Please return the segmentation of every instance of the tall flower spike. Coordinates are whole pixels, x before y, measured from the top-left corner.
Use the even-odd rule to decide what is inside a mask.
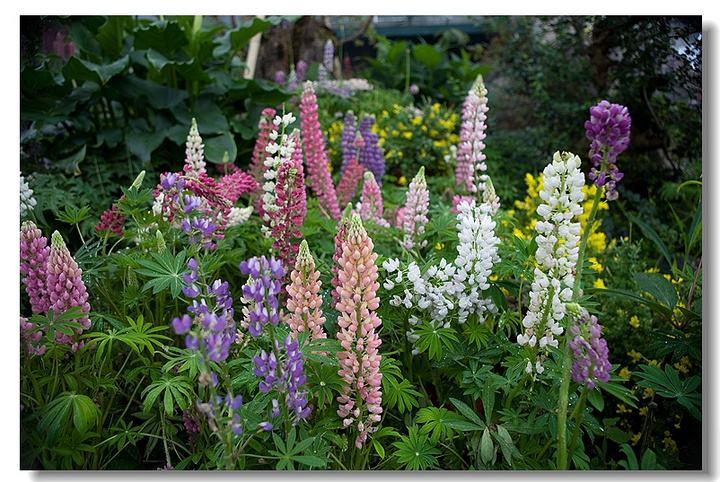
[[[47,238],[43,236],[39,228],[31,221],[26,221],[21,225],[20,238],[20,272],[23,276],[22,280],[25,285],[33,313],[46,313],[50,307],[50,301],[47,282],[47,266],[50,249]]]
[[[278,297],[282,290],[281,281],[285,273],[282,263],[274,258],[268,259],[264,256],[254,258],[241,262],[239,267],[242,274],[250,276],[242,289],[242,301],[248,305],[243,310],[244,317],[241,324],[255,338],[261,335],[264,327],[268,322],[275,326],[280,322],[279,302]]]
[[[217,186],[219,194],[233,204],[239,199],[242,194],[253,193],[259,188],[257,181],[249,174],[239,169],[232,173],[225,175],[217,182]]]
[[[322,299],[319,294],[321,285],[319,272],[315,268],[315,260],[308,247],[307,241],[303,240],[300,246],[295,264],[295,268],[290,275],[291,284],[287,288],[288,295],[287,308],[290,314],[288,321],[295,339],[300,332],[309,332],[311,339],[325,339],[326,335],[323,329],[325,321],[322,309]]]
[[[428,221],[429,192],[427,186],[423,165],[411,182],[408,189],[404,210],[402,214],[402,226],[404,233],[403,245],[408,250],[413,249],[425,231],[425,226]],[[420,246],[424,246],[428,243],[424,241]]]
[[[606,340],[602,336],[602,327],[595,316],[584,311],[570,326],[570,333],[573,337],[568,343],[573,355],[573,362],[571,374],[573,381],[585,384],[589,390],[595,388],[596,381],[609,382],[610,371],[612,367],[608,358],[609,352]]]
[[[254,146],[249,169],[250,173],[258,183],[264,182],[263,174],[265,169],[264,162],[267,154],[265,149],[269,141],[269,135],[273,129],[272,121],[276,114],[276,110],[272,108],[264,108],[258,122],[258,136]]]
[[[328,159],[325,150],[325,146],[318,118],[318,110],[317,99],[311,82],[306,82],[301,98],[300,109],[301,124],[308,171],[311,187],[319,199],[321,208],[332,218],[336,220],[340,220],[340,210],[334,185],[330,173]]]
[[[337,399],[340,404],[337,414],[343,419],[344,428],[355,424],[358,434],[354,443],[359,449],[366,442],[368,435],[377,430],[376,424],[381,420],[382,406],[381,378],[380,368],[381,356],[377,353],[381,342],[377,332],[381,325],[381,320],[376,313],[380,301],[377,295],[378,283],[378,271],[375,263],[377,256],[373,251],[373,242],[366,233],[359,215],[353,215],[351,219],[342,249],[342,255],[338,262],[340,269],[338,274],[340,283],[338,290],[340,297],[336,307],[339,313],[337,338],[344,350],[337,354],[340,366],[339,374],[343,381],[342,393]]]
[[[381,226],[389,227],[389,223],[383,218],[384,207],[381,192],[373,174],[367,170],[364,175],[364,179],[361,200],[358,207],[360,217],[364,220],[373,222]]]
[[[483,141],[485,137],[487,105],[487,92],[483,80],[482,75],[478,75],[465,100],[463,105],[462,120],[457,151],[456,178],[456,184],[463,192],[474,193],[484,190],[484,178],[483,174],[487,168],[483,152],[485,145]]]
[[[88,294],[81,277],[82,272],[68,250],[60,233],[56,231],[52,235],[47,267],[47,282],[50,306],[53,310],[56,317],[73,307],[79,307],[85,315],[91,310],[88,301]],[[58,343],[72,344],[73,352],[84,344],[72,343],[72,338],[68,335],[55,331],[55,338]],[[87,316],[83,316],[76,320],[85,329],[90,328],[91,323]],[[79,329],[75,331],[79,334],[83,331]]]
[[[204,160],[204,146],[198,130],[196,119],[193,117],[190,131],[187,137],[186,146],[185,172],[189,174],[199,174],[206,173],[206,164]]]
[[[359,130],[364,141],[364,144],[360,154],[360,162],[369,170],[374,174],[377,183],[382,183],[382,177],[385,171],[385,162],[383,152],[379,145],[379,140],[378,135],[372,132],[372,128],[375,123],[375,117],[366,114],[360,123]]]
[[[572,294],[575,277],[575,267],[579,254],[580,224],[576,219],[582,212],[584,176],[580,169],[580,158],[569,152],[555,152],[552,163],[547,165],[543,172],[544,179],[543,188],[539,194],[543,202],[536,208],[540,219],[536,223],[536,237],[537,249],[535,257],[537,265],[534,271],[534,279],[531,287],[529,308],[523,320],[524,333],[518,335],[517,340],[520,345],[538,346],[540,350],[544,350],[549,346],[558,346],[558,342],[554,337],[563,333],[564,329],[560,324],[567,312],[567,305],[572,299]],[[538,373],[543,373],[542,361],[545,355],[541,353],[537,357],[534,367]],[[527,372],[533,372],[533,361],[528,361]]]
[[[615,185],[625,176],[616,165],[617,156],[628,148],[630,140],[631,118],[627,107],[617,104],[612,104],[604,100],[590,108],[590,120],[585,122],[586,136],[591,142],[589,154],[593,164],[588,177],[599,187],[606,186],[606,200],[616,200],[618,196]]]
[[[22,175],[20,175],[20,217],[23,218],[28,212],[33,210],[36,205],[36,201],[33,195],[33,190],[30,188],[28,183]]]
[[[338,264],[341,257],[344,243],[346,238],[350,220],[350,215],[352,210],[350,204],[348,204],[343,213],[341,220],[337,223],[336,230],[336,234],[334,239],[335,247],[335,251],[333,255],[333,264],[331,270],[332,275],[331,280],[332,289],[331,293],[333,301],[333,306],[334,308],[339,300],[339,294],[338,289],[340,285],[338,274],[340,269]]]
[[[341,138],[342,160],[341,171],[340,169],[341,176],[344,175],[346,169],[352,159],[357,159],[356,150],[354,144],[357,132],[356,119],[354,113],[350,109],[345,115]]]
[[[278,209],[271,215],[272,221],[272,228],[273,248],[285,266],[292,266],[298,251],[298,241],[302,236],[300,230],[303,224],[307,210],[306,205],[306,196],[302,158],[302,152],[299,132],[296,128],[291,135],[295,146],[292,157],[288,159],[283,159],[277,170],[277,178],[275,186],[275,202]]]

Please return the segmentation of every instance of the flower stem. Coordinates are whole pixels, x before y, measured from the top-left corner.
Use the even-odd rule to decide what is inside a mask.
[[[568,402],[570,382],[570,375],[572,360],[571,351],[569,345],[570,337],[569,330],[566,326],[565,335],[565,341],[562,369],[562,374],[559,398],[557,420],[558,440],[557,453],[557,463],[556,468],[559,470],[566,470],[568,461],[567,440],[567,418]],[[581,238],[577,263],[575,270],[575,282],[573,288],[573,298],[577,297],[579,293],[582,276],[582,269],[584,265],[584,259],[587,242],[593,226],[598,208],[602,195],[602,189],[598,187],[595,194],[589,216]]]

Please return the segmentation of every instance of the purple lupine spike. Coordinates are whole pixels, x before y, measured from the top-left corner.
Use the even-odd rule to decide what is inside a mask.
[[[354,146],[357,130],[356,118],[353,111],[348,111],[345,115],[341,139],[342,155],[341,176],[343,175],[347,166],[352,159],[356,157],[355,153],[356,151]]]
[[[240,324],[254,337],[259,337],[265,325],[269,323],[276,326],[280,321],[279,310],[279,301],[278,296],[282,289],[280,281],[284,275],[284,268],[281,262],[272,257],[268,260],[265,256],[248,259],[240,263],[240,270],[242,274],[250,276],[242,289],[243,301],[248,305],[244,311],[245,316]]]
[[[602,336],[602,327],[598,322],[597,317],[586,312],[572,323],[569,329],[573,337],[569,343],[573,356],[573,362],[571,374],[573,381],[586,384],[587,388],[593,389],[597,381],[608,382],[610,374],[611,366],[608,358],[609,352],[606,340]]]
[[[364,145],[360,153],[360,162],[369,170],[373,173],[378,184],[382,184],[382,179],[385,169],[385,162],[383,153],[378,142],[378,135],[370,131],[375,122],[374,117],[366,114],[360,123],[359,130],[363,138]]]
[[[587,176],[599,187],[605,186],[607,200],[615,200],[619,197],[616,188],[618,183],[624,175],[617,166],[617,158],[629,145],[630,140],[631,120],[627,107],[617,104],[612,104],[605,99],[596,105],[590,108],[590,119],[585,122],[586,136],[591,142],[589,155],[594,165]]]

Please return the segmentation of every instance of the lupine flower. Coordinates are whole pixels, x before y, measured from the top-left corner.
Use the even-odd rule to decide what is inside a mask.
[[[318,118],[318,111],[317,99],[311,83],[307,82],[301,97],[300,110],[301,124],[307,161],[308,175],[312,189],[319,199],[321,208],[332,218],[336,220],[340,219],[340,211],[335,190],[330,173],[328,160]]]
[[[606,186],[606,200],[616,200],[618,196],[616,189],[617,183],[625,176],[616,165],[617,156],[627,149],[630,141],[631,119],[627,107],[617,104],[612,104],[605,99],[590,109],[590,120],[585,122],[586,136],[591,142],[589,154],[593,164],[588,177],[599,187]]]
[[[282,290],[280,279],[284,277],[285,271],[281,262],[272,257],[268,260],[265,256],[248,259],[240,263],[240,270],[242,274],[250,276],[242,288],[243,302],[248,305],[243,310],[244,317],[241,325],[248,330],[251,335],[256,338],[261,334],[265,325],[269,322],[276,327],[279,322],[280,318],[278,297]]]
[[[21,225],[20,238],[20,272],[23,276],[22,280],[30,300],[32,312],[36,314],[47,312],[51,305],[48,289],[47,274],[47,266],[50,249],[47,238],[43,236],[39,228],[31,221],[26,221]]]
[[[518,335],[517,340],[520,345],[538,346],[540,350],[558,346],[558,342],[555,336],[562,334],[564,330],[560,324],[567,312],[566,304],[572,300],[575,271],[579,251],[580,233],[580,224],[576,219],[582,212],[584,176],[580,170],[580,158],[569,152],[556,152],[551,163],[543,171],[544,179],[543,188],[539,195],[543,202],[536,208],[540,219],[536,223],[536,237],[537,249],[535,257],[537,265],[534,271],[534,279],[531,287],[529,308],[523,320],[524,333]],[[541,352],[536,359],[534,368],[537,373],[543,373],[542,361],[544,356]],[[527,372],[532,372],[533,366],[529,360]]]
[[[206,164],[204,160],[204,146],[202,143],[202,139],[199,134],[196,120],[193,117],[190,131],[187,137],[186,146],[186,155],[184,171],[190,175],[205,173],[206,171]]]
[[[358,132],[351,147],[355,150],[355,155],[350,160],[345,168],[341,173],[341,178],[338,184],[337,193],[340,205],[345,205],[352,200],[355,195],[357,188],[365,170],[362,164],[358,161],[360,151],[364,144],[362,137]]]
[[[237,207],[231,208],[227,221],[227,227],[237,226],[245,223],[250,217],[253,211],[253,206],[248,206],[243,208]]]
[[[301,83],[305,81],[308,68],[308,66],[307,62],[301,59],[296,63],[296,67],[295,69],[297,77],[297,82]]]
[[[217,183],[218,193],[223,197],[233,204],[238,200],[241,195],[249,193],[253,193],[259,188],[258,184],[250,174],[238,169],[233,172],[222,177]]]
[[[409,90],[410,94],[414,96],[418,94],[420,90],[417,84],[411,84],[409,88]]]
[[[364,144],[360,156],[360,162],[369,170],[374,174],[377,183],[382,183],[382,177],[385,171],[385,162],[383,152],[378,143],[378,135],[372,132],[372,127],[375,123],[375,117],[366,114],[360,123],[359,130],[364,140]]]
[[[274,340],[274,349],[269,353],[263,350],[253,360],[255,366],[253,371],[255,375],[261,378],[259,385],[259,391],[266,394],[274,390],[281,395],[285,395],[285,405],[289,410],[294,424],[308,417],[312,411],[307,405],[307,391],[301,389],[307,380],[304,374],[304,361],[297,342],[288,335],[281,346],[279,340]],[[271,400],[271,416],[275,418],[281,414],[276,398]],[[267,431],[272,430],[272,423],[266,422],[269,426],[260,428]],[[285,360],[278,360],[278,355]]]
[[[325,69],[327,74],[333,72],[334,68],[334,45],[332,40],[328,39],[324,45],[323,54],[323,60],[322,65]],[[323,78],[319,80],[324,80]]]
[[[357,160],[356,149],[354,145],[357,133],[356,119],[353,111],[348,111],[345,115],[342,131],[341,139],[342,159],[342,163],[340,171],[342,177],[343,176],[348,165],[353,158]]]
[[[115,236],[122,237],[123,233],[123,225],[125,221],[125,216],[120,211],[117,204],[113,204],[110,208],[106,209],[102,214],[99,221],[95,227],[96,231],[101,232],[107,231],[113,233]]]
[[[264,163],[267,156],[266,147],[269,141],[269,136],[273,129],[273,125],[272,121],[276,115],[276,110],[272,108],[264,108],[258,122],[258,136],[255,143],[249,169],[250,173],[259,184],[264,182],[263,174],[265,170]]]
[[[424,173],[424,167],[421,167],[417,174],[411,182],[406,196],[406,200],[402,217],[402,226],[404,233],[403,245],[408,250],[413,249],[425,231],[425,226],[428,220],[429,193]],[[420,246],[424,246],[428,243],[424,241]]]
[[[333,256],[333,262],[331,270],[331,281],[332,288],[331,293],[333,301],[332,307],[336,306],[339,299],[339,294],[338,290],[340,283],[338,274],[340,269],[338,262],[342,256],[343,248],[350,220],[351,207],[349,203],[344,211],[341,219],[336,226],[336,234],[334,239],[335,249]]]
[[[21,174],[20,176],[20,217],[23,218],[28,212],[33,210],[37,203],[33,195],[33,190],[29,186],[28,182],[24,178]]]
[[[234,320],[233,300],[229,290],[229,284],[219,279],[207,286],[200,284],[198,263],[194,258],[190,258],[187,263],[188,271],[183,274],[183,294],[193,300],[187,308],[188,313],[172,320],[171,325],[175,333],[179,335],[186,335],[185,339],[186,347],[193,351],[199,351],[206,362],[221,362],[227,359],[230,348],[236,337],[236,324]],[[217,384],[213,379],[212,384]],[[214,376],[213,372],[210,377]]]
[[[302,236],[300,229],[303,225],[306,213],[306,196],[300,139],[299,131],[297,129],[290,135],[296,145],[291,158],[282,160],[278,168],[275,191],[275,202],[278,209],[271,214],[271,219],[273,247],[283,264],[288,266],[292,265],[298,250],[298,241]]]
[[[377,256],[373,251],[373,242],[366,233],[359,215],[353,215],[343,244],[342,255],[338,262],[340,269],[338,273],[340,283],[338,290],[340,297],[336,307],[339,313],[337,338],[340,342],[343,350],[337,354],[340,365],[339,374],[344,382],[342,393],[337,399],[340,404],[338,415],[343,419],[343,427],[355,425],[358,434],[355,441],[356,447],[360,448],[366,442],[368,435],[376,431],[383,410],[381,406],[382,395],[380,365],[381,357],[378,353],[378,348],[382,342],[376,331],[381,327],[381,320],[376,314],[379,304],[376,260]]]
[[[21,316],[20,319],[20,329],[21,339],[25,344],[28,354],[36,356],[42,356],[46,350],[46,345],[38,343],[42,337],[43,333],[43,330],[33,323],[28,322],[28,319]]]
[[[454,277],[455,282],[461,288],[458,292],[459,323],[464,323],[469,315],[475,313],[482,323],[485,319],[485,311],[495,313],[497,309],[490,299],[483,296],[483,292],[490,287],[488,280],[492,272],[493,266],[499,262],[498,247],[500,241],[494,231],[496,225],[491,216],[491,205],[484,203],[477,207],[474,201],[470,203],[464,202],[460,203],[458,207],[459,212],[457,225],[459,242],[457,248],[458,253],[455,262],[457,270]]]
[[[74,307],[79,307],[85,315],[91,310],[88,301],[88,294],[82,279],[82,272],[68,250],[62,237],[59,232],[55,231],[52,236],[50,250],[47,262],[47,282],[50,307],[57,316]],[[71,336],[55,331],[55,338],[58,343],[65,344],[71,344],[74,351],[83,346],[84,342],[73,342]],[[83,316],[76,320],[83,328],[75,330],[78,334],[82,333],[82,329],[90,329],[91,323],[87,316]]]
[[[263,219],[266,224],[263,230],[268,238],[275,227],[277,212],[281,208],[277,203],[278,169],[281,164],[291,160],[296,150],[298,136],[290,136],[286,131],[295,118],[290,112],[281,116],[276,116],[272,121],[273,129],[269,135],[270,140],[266,148],[267,156],[264,162],[265,166],[262,203]]]
[[[471,196],[455,195],[453,195],[451,212],[457,215],[459,212],[458,207],[460,203],[465,202],[469,203],[475,199]]]
[[[483,141],[485,137],[487,105],[487,93],[482,76],[478,75],[465,100],[463,106],[462,121],[457,150],[456,179],[456,185],[462,190],[469,193],[475,193],[484,189],[484,178],[483,174],[487,168],[483,152],[485,145]]]
[[[568,342],[573,355],[573,362],[571,374],[573,381],[585,384],[589,390],[595,388],[596,381],[608,382],[612,366],[608,360],[609,352],[606,340],[602,336],[602,327],[595,316],[584,311],[570,326],[569,330],[573,338]]]
[[[361,200],[357,207],[360,217],[364,220],[373,222],[381,226],[389,227],[389,223],[383,218],[384,209],[382,195],[374,176],[371,172],[366,171],[363,177],[364,179]]]
[[[490,177],[486,175],[485,188],[483,191],[483,201],[489,208],[489,212],[491,216],[494,216],[497,212],[500,206],[500,199],[495,190],[494,185]]]
[[[274,79],[275,82],[280,85],[284,85],[286,81],[286,75],[284,71],[280,70],[279,70],[275,72]]]
[[[296,339],[299,332],[309,332],[311,339],[325,339],[326,335],[323,329],[325,321],[322,308],[322,299],[319,293],[321,285],[320,272],[315,269],[315,260],[308,247],[307,241],[303,240],[300,246],[295,264],[295,268],[290,275],[291,282],[287,289],[288,295],[287,308],[290,313],[288,321],[293,334]]]

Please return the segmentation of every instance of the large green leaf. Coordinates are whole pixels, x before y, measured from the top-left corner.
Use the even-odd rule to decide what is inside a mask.
[[[188,44],[188,41],[183,31],[176,21],[158,20],[149,25],[143,26],[135,30],[134,37],[134,46],[136,50],[153,49],[166,57],[171,57],[179,49]]]
[[[204,140],[205,150],[205,158],[210,162],[218,164],[229,163],[234,163],[237,156],[237,147],[235,142],[233,136],[226,132],[219,136],[210,138]]]
[[[78,81],[89,81],[104,85],[114,76],[124,71],[129,64],[129,57],[126,55],[109,64],[97,64],[86,60],[82,60],[76,57],[71,57],[63,69],[63,74],[66,78]]]
[[[143,162],[150,162],[152,152],[160,146],[165,137],[164,133],[160,131],[149,132],[145,132],[134,130],[130,130],[126,132],[126,143],[129,151],[136,156]]]
[[[415,59],[426,67],[431,70],[436,69],[442,60],[442,54],[439,52],[432,46],[428,44],[421,44],[413,46],[413,55]]]
[[[103,51],[110,57],[115,58],[120,54],[123,48],[123,43],[125,36],[125,28],[132,26],[133,21],[132,17],[126,16],[108,16],[104,24],[98,28],[96,38]]]
[[[651,294],[655,299],[670,309],[674,308],[677,303],[678,299],[677,293],[671,282],[667,280],[664,276],[659,273],[636,273],[634,277],[641,291]]]
[[[236,29],[228,31],[218,42],[219,44],[214,50],[213,54],[217,57],[223,56],[229,53],[235,53],[247,45],[252,37],[269,29],[275,22],[270,19],[261,19],[256,17],[251,20],[242,22]]]
[[[171,108],[182,102],[188,98],[188,91],[163,86],[154,82],[137,77],[133,75],[128,75],[114,79],[112,86],[119,90],[122,95],[131,98],[136,98],[143,97],[154,109],[160,109]]]

